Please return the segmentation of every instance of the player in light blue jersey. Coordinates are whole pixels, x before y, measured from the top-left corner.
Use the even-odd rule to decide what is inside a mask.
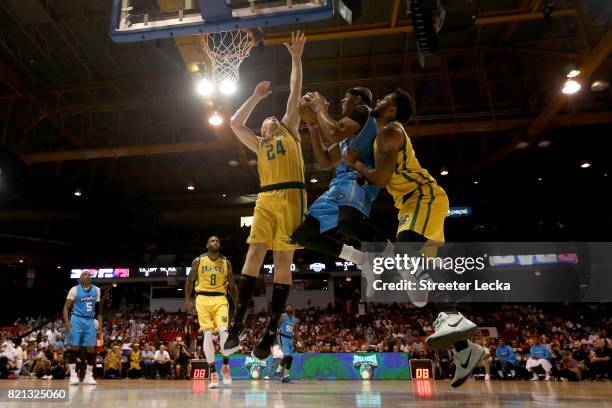
[[[301,226],[294,232],[292,239],[309,249],[314,250],[355,263],[359,267],[367,265],[365,254],[349,245],[345,245],[327,233],[336,228],[341,234],[361,242],[387,242],[387,236],[368,222],[372,204],[379,192],[379,186],[369,182],[358,172],[346,165],[342,159],[349,149],[356,149],[370,167],[374,167],[374,142],[377,132],[376,120],[369,105],[373,96],[368,88],[352,88],[347,91],[342,101],[342,118],[338,121],[332,120],[327,111],[328,102],[318,93],[307,94],[302,99],[300,114],[308,126],[314,154],[321,168],[330,168],[336,166],[335,176],[328,189],[311,205]],[[324,146],[322,136],[332,143],[329,147]]]
[[[294,309],[292,305],[288,304],[286,307],[285,312],[281,317],[280,323],[278,329],[278,333],[277,342],[281,349],[283,354],[283,358],[280,364],[281,368],[280,376],[283,383],[290,383],[289,373],[292,363],[294,351],[294,340],[295,332],[298,320],[294,315]]]
[[[86,270],[80,275],[80,283],[70,289],[65,302],[63,313],[67,336],[67,345],[68,349],[64,355],[70,371],[70,385],[79,385],[79,380],[76,368],[76,359],[80,349],[85,347],[86,353],[87,368],[83,383],[95,386],[96,382],[93,377],[93,367],[96,356],[96,338],[97,326],[102,325],[102,308],[100,288],[91,284],[91,273]],[[99,315],[96,322],[96,311]]]

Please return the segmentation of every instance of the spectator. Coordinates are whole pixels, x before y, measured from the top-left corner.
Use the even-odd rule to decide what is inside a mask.
[[[518,367],[518,363],[516,359],[516,354],[511,346],[506,344],[504,340],[500,338],[498,345],[496,349],[496,359],[500,364],[500,368],[498,371],[499,377],[502,379],[506,379],[507,374],[509,370],[512,379],[516,376],[516,368]]]
[[[150,378],[155,378],[155,364],[154,366],[155,353],[149,343],[145,343],[144,349],[141,354],[142,360],[142,368],[145,379]]]
[[[62,354],[56,354],[55,358],[51,361],[48,373],[53,379],[64,379],[66,375],[66,370],[67,368],[64,361]]]
[[[48,379],[52,379],[52,375],[51,377],[47,372],[51,365],[51,364],[45,352],[46,349],[39,343],[38,349],[36,350],[34,358],[33,357],[34,362],[34,366],[32,372],[37,378]]]
[[[476,342],[484,348],[485,353],[476,367],[483,367],[485,370],[485,374],[484,381],[490,381],[490,369],[492,361],[493,361],[489,347],[484,338]]]
[[[611,352],[604,339],[595,340],[594,348],[591,352],[589,357],[590,365],[590,374],[593,379],[610,379],[610,371],[611,364],[610,360]]]
[[[155,351],[155,356],[154,358],[157,375],[162,378],[166,378],[170,379],[170,375],[171,361],[169,354],[166,350],[165,345],[161,344],[159,350]]]
[[[56,340],[57,336],[59,335],[61,339],[61,333],[53,326],[51,326],[45,333],[45,338],[48,343],[51,343]]]
[[[559,375],[562,379],[566,379],[570,381],[580,381],[582,377],[582,368],[580,364],[574,359],[569,351],[564,351],[559,367]]]
[[[119,346],[115,344],[107,354],[104,363],[104,374],[106,378],[121,378],[121,353],[119,349]]]
[[[129,359],[129,364],[128,377],[132,379],[141,378],[142,374],[141,367],[142,356],[139,343],[134,343],[132,346],[133,348],[130,354]]]
[[[58,333],[53,340],[49,343],[50,347],[54,347],[54,350],[60,353],[64,353],[65,351],[64,343],[62,340],[61,334]]]
[[[550,380],[550,372],[552,367],[550,361],[551,356],[549,351],[545,344],[542,344],[539,337],[535,337],[534,343],[530,348],[530,356],[526,363],[526,367],[528,371],[533,373],[532,381],[538,381],[539,377],[535,370],[535,368],[539,366],[543,368],[545,372],[545,380],[548,381]]]

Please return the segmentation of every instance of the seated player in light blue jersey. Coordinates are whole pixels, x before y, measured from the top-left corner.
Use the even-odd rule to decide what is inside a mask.
[[[102,325],[102,308],[100,288],[91,284],[91,273],[86,270],[80,275],[80,283],[69,290],[65,303],[63,313],[67,336],[66,344],[68,349],[65,354],[65,360],[68,365],[70,373],[69,385],[79,385],[79,378],[76,369],[76,359],[80,349],[85,347],[86,351],[87,368],[83,383],[95,386],[96,382],[93,377],[93,368],[96,357],[96,339],[97,325]],[[98,322],[94,319],[98,311]]]
[[[319,197],[310,207],[302,224],[292,235],[292,240],[308,248],[355,263],[360,268],[367,262],[364,253],[335,239],[327,233],[337,228],[341,234],[361,242],[387,242],[386,236],[377,228],[367,222],[372,204],[379,192],[379,186],[369,182],[356,171],[347,166],[341,159],[348,149],[356,149],[369,165],[374,166],[374,150],[373,145],[377,132],[376,120],[371,114],[370,104],[372,95],[368,88],[352,88],[347,91],[342,101],[342,119],[335,121],[329,115],[327,102],[319,93],[308,93],[301,99],[300,114],[308,126],[314,154],[321,167],[325,169],[336,166],[336,172],[328,190]],[[324,146],[322,136],[332,143],[328,148]]]
[[[294,351],[294,338],[298,320],[294,315],[294,307],[289,303],[286,307],[285,312],[282,316],[279,324],[277,342],[281,349],[283,354],[283,358],[280,364],[281,368],[280,376],[283,383],[289,383],[290,381],[289,373],[292,363]]]

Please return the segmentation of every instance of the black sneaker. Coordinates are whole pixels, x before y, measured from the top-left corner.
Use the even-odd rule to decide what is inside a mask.
[[[228,337],[226,341],[222,346],[223,355],[227,356],[234,353],[240,348],[240,343],[245,337],[242,325],[233,324],[228,331]]]
[[[266,331],[264,335],[259,343],[252,352],[252,356],[260,360],[266,360],[271,353],[271,347],[273,346],[276,336],[275,332]]]

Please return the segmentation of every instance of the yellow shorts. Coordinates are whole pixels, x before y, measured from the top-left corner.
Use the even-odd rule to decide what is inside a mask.
[[[195,304],[199,322],[200,330],[204,331],[212,328],[213,333],[217,333],[221,327],[229,328],[229,321],[228,302],[226,296],[215,296],[197,295]]]
[[[288,250],[293,250],[302,248],[298,245],[291,243],[290,237],[303,221],[307,203],[306,198],[306,191],[302,189],[284,189],[259,193],[256,202],[253,221],[247,243],[265,243],[269,249],[281,251]]]
[[[398,218],[399,223],[397,233],[398,236],[402,231],[410,230],[424,236],[429,240],[439,242],[444,242],[444,222],[447,216],[449,207],[449,201],[446,193],[443,188],[436,184],[431,184],[422,185],[420,192],[418,190],[403,203],[395,203],[399,209]]]

